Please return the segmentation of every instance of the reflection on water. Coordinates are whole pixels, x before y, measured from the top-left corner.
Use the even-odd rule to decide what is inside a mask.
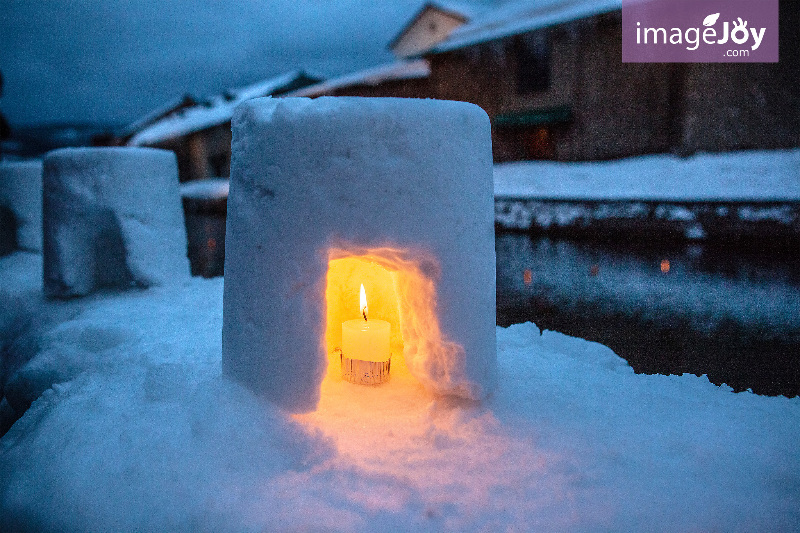
[[[544,329],[550,329],[607,344],[641,373],[705,373],[713,383],[726,383],[738,391],[750,388],[756,393],[794,396],[800,393],[800,257],[791,252],[735,252],[695,245],[685,247],[621,249],[610,246],[562,241],[499,233],[496,240],[497,262],[497,323],[502,326],[531,320]]]

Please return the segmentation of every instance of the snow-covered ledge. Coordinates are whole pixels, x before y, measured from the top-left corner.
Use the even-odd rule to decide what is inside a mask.
[[[140,287],[163,284],[173,279],[189,277],[189,268],[186,253],[186,235],[179,193],[176,157],[172,152],[146,148],[66,148],[49,152],[44,160],[43,183],[43,263],[44,293],[50,297],[69,297],[86,295],[102,287],[124,288],[133,286]]]
[[[336,348],[343,348],[342,323],[360,317],[359,285],[366,286],[370,319],[390,322],[391,368],[402,367],[432,392],[479,399],[492,388],[496,373],[495,318],[495,278],[492,162],[489,120],[481,108],[467,103],[429,100],[324,97],[313,100],[303,98],[255,99],[240,105],[233,119],[232,167],[227,221],[223,332],[223,371],[293,413],[314,410],[320,398],[320,385],[326,374],[341,376]]]

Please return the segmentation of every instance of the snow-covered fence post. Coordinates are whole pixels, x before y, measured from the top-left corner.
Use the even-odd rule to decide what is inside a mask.
[[[22,161],[18,162],[3,162],[0,166],[0,209],[7,211],[5,215],[13,217],[13,221],[8,221],[12,226],[3,230],[4,237],[13,239],[14,243],[7,243],[14,247],[25,251],[40,252],[42,247],[42,163],[38,161]],[[8,246],[0,244],[0,249]]]
[[[489,119],[479,107],[461,102],[383,98],[324,98],[253,99],[239,106],[233,118],[232,168],[227,223],[223,329],[223,372],[288,410],[299,413],[315,409],[320,396],[320,386],[335,346],[341,346],[342,322],[350,307],[358,318],[358,279],[345,280],[354,293],[341,297],[343,312],[331,308],[337,304],[326,292],[335,260],[354,257],[389,271],[395,303],[392,331],[401,332],[402,357],[411,374],[433,392],[481,399],[493,388],[496,372],[495,319],[495,271],[491,140]],[[379,304],[370,304],[370,314],[380,318]]]
[[[141,287],[163,284],[172,279],[188,277],[189,269],[186,253],[186,235],[179,192],[176,157],[172,152],[146,148],[64,148],[47,153],[44,161],[43,182],[43,258],[44,292],[48,297],[68,297],[85,295],[101,287],[125,288],[134,286]]]

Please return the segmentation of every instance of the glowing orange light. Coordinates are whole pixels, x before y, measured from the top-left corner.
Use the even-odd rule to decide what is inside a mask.
[[[665,274],[669,272],[670,268],[670,264],[669,260],[665,259],[663,259],[660,264],[660,268],[661,272]]]
[[[525,285],[530,285],[532,282],[532,271],[528,269],[525,269],[523,273],[523,280]]]
[[[366,296],[364,286],[365,285],[361,284],[360,289],[360,307],[361,313],[365,321],[367,320],[367,315],[368,309]]]
[[[595,264],[591,266],[589,270],[589,274],[592,276],[597,276],[599,273],[599,265]]]

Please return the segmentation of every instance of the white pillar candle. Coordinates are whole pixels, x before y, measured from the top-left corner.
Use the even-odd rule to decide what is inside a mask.
[[[390,323],[382,320],[371,320],[355,319],[342,322],[342,351],[344,356],[351,359],[374,362],[387,362],[390,358]]]
[[[390,323],[382,320],[368,320],[366,294],[362,283],[360,290],[360,310],[363,318],[346,321],[342,323],[342,351],[345,358],[374,362],[385,362],[390,360]]]

